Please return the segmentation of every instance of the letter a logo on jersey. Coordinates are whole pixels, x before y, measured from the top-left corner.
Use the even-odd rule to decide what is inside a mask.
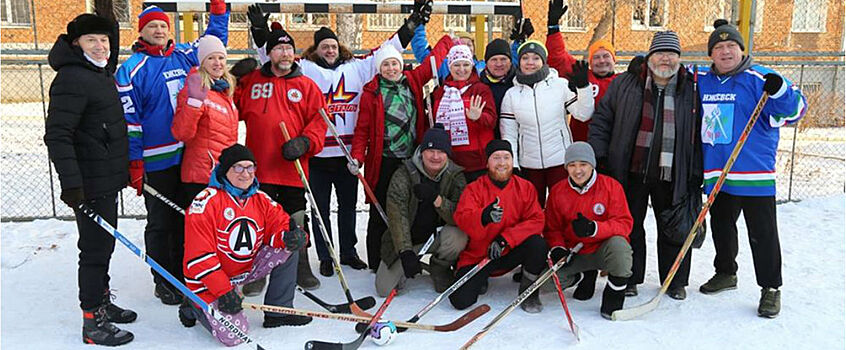
[[[251,255],[256,241],[256,231],[255,222],[254,222],[248,218],[241,217],[235,219],[229,226],[227,231],[229,232],[228,245],[235,257],[245,257]]]

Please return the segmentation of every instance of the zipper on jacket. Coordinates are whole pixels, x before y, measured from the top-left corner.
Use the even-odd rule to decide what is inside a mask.
[[[533,94],[534,106],[534,110],[537,124],[538,142],[540,157],[541,165],[541,169],[545,169],[544,160],[542,141],[541,128],[541,124],[539,119],[537,101],[536,94],[536,90],[533,86],[532,90]]]
[[[102,125],[105,137],[105,138],[103,143],[107,153],[107,155],[110,151],[109,142],[110,138],[109,136],[108,127],[106,123],[104,122]]]

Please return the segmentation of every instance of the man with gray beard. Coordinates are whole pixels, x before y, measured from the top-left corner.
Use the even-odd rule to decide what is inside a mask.
[[[626,288],[626,296],[637,296],[637,284],[643,283],[646,261],[645,234],[643,225],[650,196],[657,226],[657,243],[658,267],[661,283],[665,279],[695,218],[687,209],[701,206],[702,163],[699,108],[693,78],[680,64],[681,48],[678,35],[673,31],[656,32],[646,58],[646,67],[641,67],[639,75],[624,71],[613,81],[595,111],[589,133],[589,142],[594,148],[599,167],[622,184],[634,223],[630,237],[633,254],[632,275]],[[690,252],[683,261],[667,292],[670,297],[679,300],[685,300],[691,261]]]

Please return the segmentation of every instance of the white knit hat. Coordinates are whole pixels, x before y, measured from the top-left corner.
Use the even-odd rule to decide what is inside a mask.
[[[469,62],[472,66],[473,62],[473,56],[471,52],[469,47],[465,45],[455,45],[448,51],[447,57],[448,65],[451,66],[456,62],[465,61]]]
[[[394,58],[398,60],[401,66],[403,63],[403,57],[397,49],[390,45],[385,45],[376,51],[374,55],[374,61],[376,70],[378,71],[383,61],[390,58]]]
[[[198,40],[197,53],[198,61],[201,66],[207,56],[211,54],[216,52],[221,53],[226,57],[227,53],[224,45],[220,39],[215,36],[211,35],[205,35]]]

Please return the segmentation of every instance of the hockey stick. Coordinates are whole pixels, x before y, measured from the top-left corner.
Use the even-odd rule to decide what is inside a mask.
[[[460,349],[467,349],[477,342],[493,329],[504,317],[508,315],[544,283],[559,269],[567,263],[571,258],[575,254],[581,249],[583,245],[582,243],[578,243],[570,252],[570,254],[562,258],[554,265],[548,269],[542,274],[508,306],[482,329],[463,345]]]
[[[310,292],[297,285],[296,290],[314,302],[328,311],[334,313],[346,313],[348,314],[353,313],[351,309],[351,303],[335,304],[329,304]],[[357,300],[353,303],[364,309],[369,309],[375,306],[375,299],[371,295]]]
[[[571,331],[576,338],[577,342],[580,342],[579,329],[577,325],[574,322],[566,301],[563,291],[562,286],[557,273],[554,273],[552,276],[555,284],[558,295],[568,321]],[[550,268],[554,265],[550,257],[547,258],[547,263]]]
[[[356,175],[362,184],[366,194],[370,199],[374,206],[386,225],[388,225],[388,219],[386,214],[368,183],[366,181],[363,175],[359,169],[355,175]],[[330,131],[338,143],[349,164],[357,164],[341,139],[339,134],[335,128],[334,123],[333,124],[322,107],[319,112],[327,125]]]
[[[612,313],[612,320],[629,320],[645,314],[657,308],[663,295],[665,294],[669,286],[694,240],[697,232],[704,221],[705,217],[721,188],[729,172],[747,139],[764,106],[768,99],[769,95],[764,92],[739,138],[719,177],[714,186],[689,233],[663,283],[661,288],[656,296],[646,303],[632,308],[617,310]]]
[[[360,316],[349,314],[343,314],[313,311],[279,306],[254,304],[245,302],[241,306],[249,309],[293,315],[306,316],[335,320],[350,322],[365,323],[370,321],[369,317]],[[471,310],[449,323],[437,325],[421,324],[405,321],[393,321],[397,327],[439,332],[451,332],[460,329],[486,313],[491,309],[486,303]]]
[[[341,268],[338,256],[331,244],[331,240],[323,221],[310,187],[299,159],[295,159],[294,164],[302,182],[307,196],[317,220],[319,228],[326,244],[336,272],[350,307],[353,314],[369,317],[371,315],[364,311],[360,306],[355,303]],[[284,121],[280,123],[280,127],[286,142],[291,139]]]
[[[172,201],[163,195],[154,188],[147,183],[143,183],[143,189],[175,210],[180,213],[184,216],[185,212],[183,208],[180,207]]]
[[[184,295],[188,297],[210,315],[246,344],[255,344],[256,348],[260,350],[264,349],[262,346],[255,342],[244,332],[223,315],[189,289],[169,272],[139,248],[86,204],[82,202],[78,208],[84,214],[89,217],[117,240],[123,244],[137,256],[175,287]]]
[[[368,335],[369,331],[378,321],[386,310],[388,306],[396,295],[396,289],[392,289],[390,293],[374,315],[369,320],[367,328],[357,339],[349,343],[334,343],[315,340],[311,340],[306,343],[305,348],[307,350],[338,349],[341,350],[352,350],[357,349]]]
[[[436,111],[434,109],[434,97],[433,95],[435,91],[439,86],[439,82],[438,69],[434,54],[429,56],[430,69],[432,74],[431,85],[427,82],[424,86],[424,99],[426,99],[427,106],[428,110],[427,113],[429,125],[431,129],[434,125],[434,116]]]

